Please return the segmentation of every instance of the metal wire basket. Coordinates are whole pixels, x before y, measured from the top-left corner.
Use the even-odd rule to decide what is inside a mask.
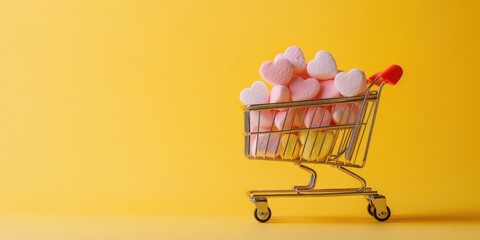
[[[249,105],[244,107],[244,118],[245,142],[244,153],[247,159],[292,162],[311,174],[309,184],[302,186],[295,186],[291,189],[285,190],[255,190],[247,192],[249,197],[256,207],[254,215],[259,222],[267,222],[271,216],[271,211],[267,203],[267,197],[337,196],[364,195],[369,203],[367,209],[370,215],[379,221],[386,221],[392,214],[387,206],[385,197],[366,187],[366,183],[363,178],[347,169],[345,167],[360,168],[365,166],[381,95],[385,83],[395,85],[401,77],[403,72],[399,66],[393,65],[385,70],[374,75],[369,79],[370,83],[364,95],[360,96],[303,101],[281,103]],[[303,164],[327,164],[332,166],[360,181],[361,186],[357,188],[325,189],[315,189],[317,174],[313,169]]]

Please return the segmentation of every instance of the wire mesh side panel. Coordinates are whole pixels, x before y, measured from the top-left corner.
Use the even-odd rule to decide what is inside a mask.
[[[369,133],[369,123],[374,114],[372,114],[377,99],[368,99],[363,106],[364,100],[358,98],[354,101],[332,102],[324,102],[320,101],[316,104],[309,103],[304,105],[297,103],[291,106],[266,108],[259,110],[245,110],[245,155],[251,159],[286,161],[295,161],[311,163],[319,163],[360,167],[364,166],[365,160],[357,160],[363,157],[362,151],[366,152],[362,147],[368,146],[368,141],[362,141]],[[353,156],[349,161],[342,157],[349,146],[351,141],[355,141]],[[356,125],[358,134],[356,138],[352,138]]]
[[[359,110],[358,116],[359,124],[352,127],[338,129],[336,145],[331,154],[325,163],[336,165],[341,165],[353,167],[363,167],[366,162],[366,158],[368,151],[370,137],[369,137],[372,132],[372,124],[375,117],[375,108],[378,102],[376,98],[375,100],[369,100],[363,104],[364,108]],[[344,156],[350,146],[352,149],[351,159],[348,159]],[[356,127],[358,135],[354,136]]]

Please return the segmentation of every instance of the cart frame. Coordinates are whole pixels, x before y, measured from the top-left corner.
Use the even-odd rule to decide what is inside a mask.
[[[252,190],[247,192],[247,196],[255,206],[254,216],[258,222],[267,222],[272,215],[268,203],[268,198],[289,197],[322,197],[345,196],[364,196],[368,202],[367,210],[369,214],[379,221],[385,221],[390,217],[391,213],[384,196],[367,186],[365,179],[345,167],[361,168],[365,166],[381,95],[383,87],[387,81],[377,74],[368,86],[365,95],[361,96],[279,103],[248,105],[244,107],[245,145],[244,151],[246,158],[254,160],[266,160],[292,162],[302,169],[310,173],[309,184],[296,186],[291,189],[263,190]],[[359,110],[354,122],[349,124],[348,119],[346,124],[309,127],[273,129],[273,124],[269,130],[251,129],[251,111],[274,111],[274,121],[277,109],[288,109],[311,108],[325,106],[336,107],[340,104],[352,104],[351,110],[354,104],[360,105]],[[299,133],[299,131],[308,131],[307,136],[310,131],[327,131],[335,132],[334,146],[330,150],[327,157],[323,159],[302,159],[303,155],[296,159],[292,157],[286,159],[281,156],[267,156],[267,154],[258,154],[258,146],[252,147],[252,138],[257,138],[263,134],[270,140],[272,134]],[[360,187],[347,188],[315,189],[317,174],[315,170],[303,164],[327,164],[352,177],[360,182]],[[374,85],[378,85],[378,90],[373,90]],[[302,123],[306,115],[304,111],[302,118]],[[343,133],[341,140],[339,135]],[[275,147],[279,148],[280,143]],[[269,144],[267,140],[267,149]],[[302,154],[305,148],[303,147]]]

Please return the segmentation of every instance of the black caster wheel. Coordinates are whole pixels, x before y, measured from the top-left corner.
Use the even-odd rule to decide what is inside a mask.
[[[258,212],[258,211],[256,208],[254,211],[254,216],[257,221],[263,223],[267,222],[271,217],[271,212],[270,208],[268,208],[268,212],[264,213]]]
[[[373,216],[374,207],[370,204],[368,204],[367,209],[368,212],[370,216]]]
[[[385,212],[377,212],[377,210],[375,207],[373,210],[373,217],[378,221],[382,222],[388,220],[391,214],[391,212],[388,206],[386,207],[387,211]]]

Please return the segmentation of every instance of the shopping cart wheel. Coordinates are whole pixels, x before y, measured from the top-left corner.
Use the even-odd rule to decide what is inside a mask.
[[[262,223],[264,223],[268,221],[271,217],[271,211],[269,207],[267,212],[259,212],[256,208],[254,211],[254,216],[256,220]]]
[[[386,208],[386,212],[384,211],[378,211],[378,213],[376,208],[374,208],[373,212],[373,216],[376,220],[381,222],[384,221],[388,220],[391,214],[391,212],[388,206]]]
[[[367,209],[367,210],[369,214],[369,215],[373,216],[373,212],[374,208],[371,204],[368,204]]]

